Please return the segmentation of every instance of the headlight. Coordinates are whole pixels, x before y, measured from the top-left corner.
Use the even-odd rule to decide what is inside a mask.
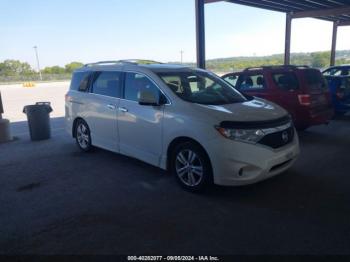
[[[234,129],[228,128],[216,127],[220,134],[229,139],[250,143],[256,143],[262,139],[265,135],[265,133],[260,129]]]

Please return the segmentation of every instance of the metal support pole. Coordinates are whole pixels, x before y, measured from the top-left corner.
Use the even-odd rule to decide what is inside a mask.
[[[286,20],[285,37],[285,46],[284,63],[285,65],[289,65],[290,63],[291,42],[291,33],[292,19],[292,15],[291,13],[287,13],[286,16]]]
[[[1,91],[0,93],[0,121],[2,118],[2,114],[4,113],[2,101],[1,95]]]
[[[7,142],[12,140],[12,138],[10,130],[10,121],[2,118],[2,114],[4,113],[2,102],[1,93],[0,94],[0,143],[2,143]]]
[[[205,7],[205,0],[195,0],[196,20],[196,38],[197,58],[197,67],[205,69],[206,65],[205,64],[205,15],[204,11]]]
[[[38,53],[37,48],[37,46],[32,47],[35,49],[36,58],[37,62],[38,71],[39,71],[40,80],[42,81],[42,77],[41,70],[40,66]]]
[[[337,22],[333,22],[333,27],[332,44],[331,51],[330,66],[334,66],[335,65],[336,55],[336,50],[337,38],[338,24],[339,22],[335,21]]]

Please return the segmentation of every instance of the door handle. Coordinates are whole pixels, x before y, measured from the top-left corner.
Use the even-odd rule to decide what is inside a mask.
[[[121,112],[125,112],[123,113],[129,112],[127,111],[129,110],[124,107],[120,107],[117,109]]]
[[[115,110],[116,108],[116,106],[112,104],[108,104],[107,107],[112,110]]]

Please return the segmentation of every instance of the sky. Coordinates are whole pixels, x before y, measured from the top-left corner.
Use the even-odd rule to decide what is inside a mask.
[[[157,60],[162,62],[180,61],[182,49],[184,62],[194,62],[196,58],[195,19],[194,0],[34,0],[0,0],[0,61],[7,59],[16,59],[28,62],[35,68],[36,62],[33,46],[38,46],[41,67],[57,65],[62,66],[72,61],[80,61],[84,63],[107,60],[132,59],[137,58]],[[206,33],[206,59],[239,56],[255,56],[275,54],[284,52],[285,14],[222,2],[205,5]],[[292,26],[292,52],[306,52],[330,50],[332,29],[332,23],[314,19],[294,19]],[[339,28],[337,50],[350,49],[350,27]]]

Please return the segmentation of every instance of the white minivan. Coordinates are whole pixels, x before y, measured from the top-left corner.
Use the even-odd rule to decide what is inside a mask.
[[[74,137],[79,148],[84,151],[88,151],[94,146],[139,159],[152,165],[171,171],[183,187],[191,191],[199,191],[213,183],[219,185],[242,185],[251,184],[272,177],[285,171],[293,165],[299,153],[299,142],[291,119],[287,112],[276,104],[258,98],[245,96],[213,73],[180,65],[173,65],[141,60],[124,60],[113,62],[100,62],[86,65],[74,72],[70,88],[66,96],[65,117],[67,130]]]

